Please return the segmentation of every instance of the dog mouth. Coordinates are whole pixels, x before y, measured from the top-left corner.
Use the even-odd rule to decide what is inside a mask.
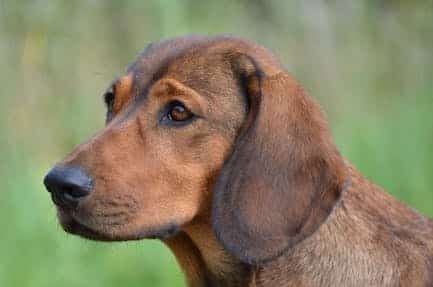
[[[93,228],[88,225],[68,211],[59,207],[58,208],[58,216],[60,224],[64,230],[68,233],[79,236],[83,238],[98,241],[104,241],[108,242],[115,241],[132,241],[146,239],[159,239],[163,240],[168,239],[176,235],[180,230],[180,226],[175,223],[169,223],[162,226],[156,227],[139,228],[137,232],[128,232],[122,231],[122,226],[125,230],[128,224],[122,225],[117,225],[116,228],[112,228],[108,227],[99,229]]]

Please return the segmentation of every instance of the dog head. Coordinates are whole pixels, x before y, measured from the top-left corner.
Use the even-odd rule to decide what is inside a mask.
[[[345,178],[344,164],[330,137],[326,121],[316,103],[309,98],[272,55],[265,49],[235,38],[227,37],[185,37],[148,46],[122,77],[117,78],[104,95],[108,110],[106,127],[55,166],[45,179],[45,184],[57,206],[59,219],[66,231],[96,240],[128,240],[169,237],[200,215],[211,216],[214,229],[223,246],[242,261],[254,264],[262,263],[274,258],[315,231],[328,216],[339,197]]]

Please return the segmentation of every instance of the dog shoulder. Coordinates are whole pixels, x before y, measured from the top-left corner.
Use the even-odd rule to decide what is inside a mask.
[[[377,186],[373,184],[353,168],[349,167],[351,175],[351,185],[343,194],[341,199],[330,216],[318,230],[283,256],[263,267],[256,279],[258,286],[414,286],[433,286],[433,280],[433,235],[432,221],[402,203]],[[283,277],[277,274],[286,274]]]

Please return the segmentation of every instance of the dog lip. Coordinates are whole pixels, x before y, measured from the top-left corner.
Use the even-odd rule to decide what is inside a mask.
[[[146,239],[156,239],[165,240],[170,238],[176,235],[181,230],[179,224],[172,222],[164,225],[160,227],[152,228],[143,228],[143,231],[142,231],[125,236],[116,235],[103,232],[94,229],[89,227],[74,216],[74,211],[68,210],[58,206],[58,211],[60,214],[61,220],[61,224],[64,230],[69,233],[75,235],[88,239],[92,240],[101,241],[132,241]]]
[[[67,209],[63,207],[57,206],[59,220],[62,227],[66,232],[71,234],[80,236],[87,239],[103,241],[108,241],[103,234],[87,226],[79,221],[74,215],[75,211],[70,209]]]
[[[106,234],[104,234],[85,225],[80,222],[75,218],[69,214],[65,216],[67,216],[66,222],[61,222],[61,224],[65,231],[71,234],[80,236],[81,237],[92,240],[101,241],[118,241],[122,239],[117,239]]]

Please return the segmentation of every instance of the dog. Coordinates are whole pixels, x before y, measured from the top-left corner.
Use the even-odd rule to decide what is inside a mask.
[[[171,249],[185,274],[189,286],[290,286],[305,287],[322,286],[433,286],[433,221],[406,206],[366,179],[338,151],[331,137],[327,122],[319,106],[289,74],[279,61],[263,47],[232,36],[189,36],[172,39],[149,45],[128,68],[125,74],[115,80],[103,95],[108,110],[106,127],[88,141],[78,147],[47,174],[43,181],[57,208],[59,221],[65,231],[93,240],[118,241],[158,238]]]

